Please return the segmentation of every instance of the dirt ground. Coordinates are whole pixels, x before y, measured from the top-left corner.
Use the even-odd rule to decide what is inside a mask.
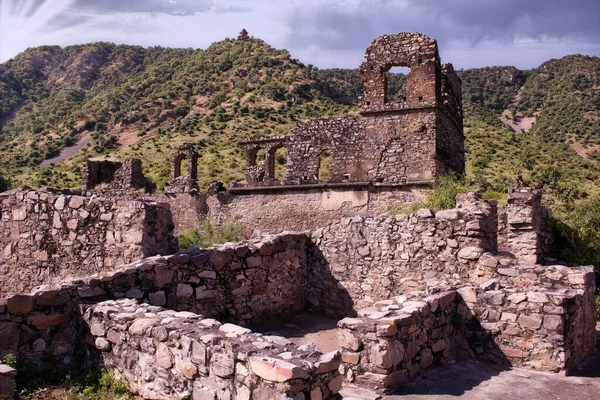
[[[308,314],[301,314],[285,319],[277,319],[264,322],[259,325],[251,327],[254,331],[266,334],[271,334],[285,337],[298,346],[300,346],[312,343],[316,344],[319,350],[324,353],[333,351],[340,348],[336,329],[338,320],[318,317]]]

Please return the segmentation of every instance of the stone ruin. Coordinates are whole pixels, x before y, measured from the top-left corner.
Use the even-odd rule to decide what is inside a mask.
[[[92,193],[108,193],[112,195],[123,195],[140,191],[147,193],[153,193],[157,186],[143,175],[141,159],[129,159],[124,162],[109,161],[107,160],[97,161],[87,160],[84,166],[83,177],[83,186],[82,193],[84,196]]]
[[[192,144],[185,144],[180,146],[173,157],[171,173],[171,181],[169,186],[165,188],[165,193],[169,194],[182,193],[192,193],[198,191],[197,174],[198,155]],[[187,159],[187,173],[182,176],[182,162]]]
[[[364,61],[360,68],[364,90],[360,100],[358,116],[322,118],[301,123],[286,137],[258,139],[241,143],[246,153],[246,184],[251,187],[290,185],[334,185],[339,184],[391,186],[413,184],[432,183],[436,177],[451,171],[461,174],[465,166],[461,83],[451,64],[441,64],[436,41],[420,34],[401,33],[394,35],[385,35],[373,41],[367,50]],[[410,67],[404,90],[395,99],[387,96],[387,72],[393,67]],[[281,183],[275,177],[275,151],[286,147],[288,155],[287,175]],[[319,180],[321,156],[325,153],[330,155],[330,178],[325,182]],[[266,156],[264,162],[257,162],[257,152],[264,149]]]
[[[267,151],[263,166],[249,162],[247,185],[224,190],[215,184],[210,194],[199,193],[196,181],[198,156],[192,145],[183,145],[174,155],[171,182],[164,195],[155,194],[141,172],[140,160],[87,162],[82,196],[17,189],[0,194],[0,357],[10,354],[38,365],[47,354],[68,368],[75,368],[75,354],[85,354],[88,362],[113,370],[126,381],[131,391],[147,399],[336,399],[354,396],[367,388],[374,400],[431,369],[454,360],[473,359],[552,372],[569,373],[595,352],[595,283],[593,267],[566,267],[547,257],[552,244],[549,226],[550,212],[541,203],[541,191],[528,188],[512,189],[504,208],[473,193],[458,195],[455,210],[422,209],[408,215],[388,215],[383,205],[402,198],[405,205],[416,200],[405,185],[424,185],[446,171],[464,169],[460,83],[450,65],[440,65],[435,42],[421,35],[400,34],[381,37],[373,42],[361,67],[365,89],[358,117],[322,119],[302,124],[288,136],[244,144],[251,161],[260,146]],[[338,350],[323,353],[313,346],[298,346],[284,336],[250,329],[261,322],[304,312],[337,320]],[[257,238],[245,241],[177,252],[176,231],[199,226],[207,219],[217,224],[242,214]],[[412,67],[405,90],[394,100],[385,97],[385,72],[394,64]],[[288,147],[288,178],[282,183],[274,181],[273,159],[277,148]],[[0,399],[12,396],[16,370],[0,364]],[[319,152],[331,151],[331,183],[316,182]],[[182,173],[181,162],[188,159],[187,173]]]

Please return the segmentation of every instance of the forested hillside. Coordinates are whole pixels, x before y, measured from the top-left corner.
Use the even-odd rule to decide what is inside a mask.
[[[274,49],[259,39],[249,38],[244,40],[223,40],[204,50],[188,49],[147,48],[101,43],[65,47],[48,46],[29,49],[0,66],[0,190],[8,184],[16,186],[79,188],[82,162],[88,157],[141,158],[147,175],[162,188],[168,182],[171,153],[183,142],[195,143],[201,154],[199,173],[201,187],[211,180],[243,180],[245,159],[236,142],[250,137],[286,134],[300,120],[329,115],[353,113],[362,88],[358,69],[320,70],[291,58],[287,51]],[[459,71],[463,84],[467,162],[467,177],[459,184],[461,190],[475,189],[502,201],[517,175],[534,185],[544,187],[547,202],[554,210],[559,240],[559,256],[581,262],[597,262],[600,258],[600,169],[600,59],[586,56],[569,56],[559,60],[550,60],[535,70],[521,71],[513,67],[493,67]],[[390,95],[398,91],[406,78],[400,74],[389,74]],[[526,129],[521,129],[526,118],[529,124]]]

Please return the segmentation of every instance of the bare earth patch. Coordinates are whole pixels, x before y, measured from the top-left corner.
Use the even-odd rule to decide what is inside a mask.
[[[512,119],[512,114],[509,110],[505,110],[499,118],[506,125],[512,130],[517,133],[521,133],[523,131],[526,133],[528,133],[536,122],[537,114],[532,117],[525,117],[521,112],[517,113],[517,117],[516,121]]]
[[[89,142],[91,138],[91,132],[87,131],[82,134],[79,140],[75,145],[68,147],[62,149],[59,155],[50,159],[45,160],[39,165],[44,166],[48,166],[59,163],[61,161],[71,158],[84,148]]]

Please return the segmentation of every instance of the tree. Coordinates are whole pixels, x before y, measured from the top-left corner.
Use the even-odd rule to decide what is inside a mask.
[[[0,175],[0,192],[2,192],[8,190],[9,187],[8,182],[2,175],[1,173]]]

